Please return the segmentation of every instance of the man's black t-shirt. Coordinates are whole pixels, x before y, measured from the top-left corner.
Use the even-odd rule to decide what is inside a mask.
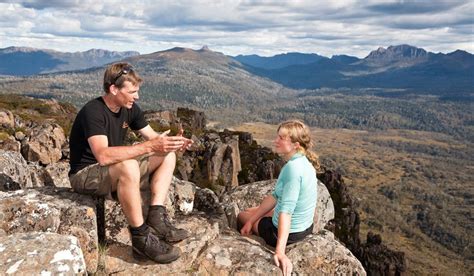
[[[134,130],[142,129],[148,125],[140,108],[134,103],[131,109],[122,108],[116,113],[109,110],[101,96],[87,103],[79,112],[72,127],[70,137],[70,168],[69,176],[88,166],[97,163],[97,161],[92,152],[88,142],[88,138],[95,135],[106,135],[108,139],[108,146],[121,146],[124,142],[128,127]]]

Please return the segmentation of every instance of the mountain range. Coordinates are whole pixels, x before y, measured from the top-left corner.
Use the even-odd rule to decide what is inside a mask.
[[[133,51],[118,52],[99,49],[91,49],[87,51],[70,53],[44,49],[39,49],[27,47],[9,47],[0,49],[0,75],[9,75],[24,76],[63,71],[68,71],[84,69],[99,66],[133,56],[139,55],[139,52]]]
[[[416,89],[417,93],[434,94],[451,94],[471,92],[474,85],[474,56],[466,51],[460,50],[445,54],[429,52],[423,49],[408,45],[399,45],[386,48],[381,47],[371,52],[364,59],[342,54],[335,55],[330,58],[316,54],[307,54],[294,52],[267,57],[255,55],[240,55],[233,57],[221,55],[205,55],[197,56],[192,60],[197,61],[203,57],[210,62],[213,58],[217,59],[202,66],[210,65],[206,69],[213,70],[212,66],[219,64],[225,57],[230,59],[225,62],[255,75],[266,78],[292,89],[345,88],[380,88],[401,89],[411,92]],[[138,61],[163,56],[164,51],[143,55],[133,51],[121,52],[93,49],[84,52],[66,53],[49,50],[21,47],[9,47],[0,50],[0,75],[26,76],[64,71],[80,70],[99,66],[116,61],[134,57],[131,61]],[[178,49],[192,53],[192,49],[175,48],[167,51],[175,53]],[[205,47],[198,51],[214,53]],[[174,59],[171,54],[170,60]]]
[[[268,78],[283,85],[296,89],[314,89],[323,87],[338,88],[344,87],[355,88],[396,88],[414,90],[420,92],[441,94],[459,92],[471,92],[474,85],[474,55],[462,50],[458,50],[448,54],[427,52],[423,49],[408,45],[399,45],[386,48],[381,47],[362,59],[345,55],[338,55],[330,58],[319,56],[290,53],[267,58],[255,56],[236,56],[235,58],[245,65],[248,71],[260,76]],[[283,58],[287,60],[294,60],[293,64],[289,62],[281,66]]]

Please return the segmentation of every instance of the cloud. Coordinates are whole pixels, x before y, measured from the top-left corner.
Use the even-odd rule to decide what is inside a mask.
[[[218,1],[204,0],[189,1],[179,0],[163,0],[158,2],[150,0],[133,1],[125,0],[62,0],[23,0],[0,0],[0,48],[24,42],[33,47],[54,47],[58,50],[70,51],[101,47],[113,50],[138,50],[141,54],[178,46],[198,48],[206,44],[211,48],[231,55],[252,53],[270,55],[292,51],[316,52],[328,56],[335,54],[348,54],[362,57],[378,47],[401,44],[411,44],[431,50],[446,52],[453,51],[458,47],[473,52],[473,21],[474,0],[439,0],[427,1],[405,0],[390,1],[382,0],[308,1],[243,0],[239,1],[227,0]]]
[[[391,15],[402,14],[422,14],[446,11],[457,7],[466,3],[466,1],[458,0],[434,0],[430,1],[404,0],[399,1],[390,1],[368,5],[367,9],[377,12],[383,13]]]

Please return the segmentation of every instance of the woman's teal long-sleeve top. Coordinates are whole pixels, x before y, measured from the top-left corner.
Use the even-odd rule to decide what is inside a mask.
[[[291,220],[290,233],[299,232],[306,230],[312,224],[317,200],[317,181],[315,169],[306,156],[300,153],[295,153],[282,169],[279,176],[275,187],[272,194],[277,201],[272,219],[273,224],[278,228],[278,221],[280,212],[286,213],[291,215]]]

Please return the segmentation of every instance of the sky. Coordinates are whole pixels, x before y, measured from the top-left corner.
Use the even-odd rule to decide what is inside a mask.
[[[346,54],[362,58],[378,48],[394,45],[407,44],[422,48],[428,51],[447,53],[460,49],[474,53],[474,0],[328,0],[288,1],[244,0],[240,1],[198,0],[193,1],[169,0],[154,1],[148,0],[25,0],[0,0],[0,49],[12,46],[23,46],[67,52],[85,51],[92,48],[119,51],[137,51],[143,54],[179,47],[198,49],[205,45],[212,50],[229,55],[252,54],[267,56],[290,52],[315,53],[329,57],[333,55]]]

